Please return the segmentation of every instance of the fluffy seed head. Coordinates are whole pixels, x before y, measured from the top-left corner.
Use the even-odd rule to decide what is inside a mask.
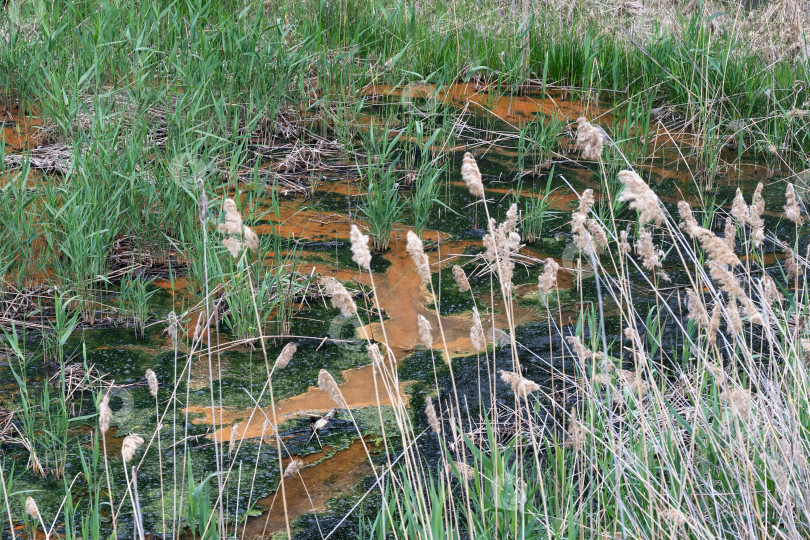
[[[330,399],[339,407],[344,407],[344,400],[336,382],[329,372],[322,368],[319,373],[318,381],[318,385],[321,390],[329,395]]]
[[[121,451],[124,463],[128,463],[131,461],[139,447],[144,443],[144,439],[133,433],[124,438]]]
[[[384,366],[384,359],[378,344],[374,343],[366,346],[367,353],[370,358],[375,366]]]
[[[428,395],[426,399],[425,413],[429,424],[433,432],[440,436],[441,433],[441,425],[438,419],[431,397]]]
[[[167,331],[170,338],[175,349],[177,346],[178,332],[179,322],[178,318],[174,311],[170,311],[168,315],[168,321],[169,325]]]
[[[540,386],[536,383],[515,372],[502,370],[500,373],[501,380],[509,385],[518,398],[525,398],[534,392],[540,390]]]
[[[99,407],[99,429],[102,434],[106,434],[108,430],[112,414],[111,410],[109,406],[109,395],[105,394],[102,398]]]
[[[429,349],[433,347],[432,328],[430,322],[423,316],[420,313],[417,317],[417,323],[419,336],[421,341],[422,345]]]
[[[797,200],[794,185],[788,182],[786,190],[786,203],[784,207],[784,216],[798,226],[802,225],[804,220],[799,206]]]
[[[408,231],[407,236],[407,241],[406,250],[411,257],[416,267],[418,273],[423,283],[429,283],[431,278],[431,272],[428,258],[424,252],[424,248],[421,239],[412,231]]]
[[[739,225],[743,226],[747,224],[749,220],[749,211],[740,188],[737,188],[731,211],[732,216],[736,219]]]
[[[39,520],[40,518],[40,513],[36,501],[30,496],[26,498],[25,505],[25,510],[28,515],[33,518]]]
[[[484,197],[484,191],[481,174],[478,167],[475,159],[471,153],[467,152],[464,155],[461,170],[462,178],[471,194],[477,197]]]
[[[454,265],[452,269],[453,276],[461,292],[465,292],[470,290],[470,285],[466,275],[463,269],[458,265]]]
[[[293,459],[287,466],[283,474],[285,478],[291,477],[298,473],[303,465],[303,461],[299,459]]]
[[[633,171],[625,170],[618,173],[618,180],[624,184],[625,188],[617,200],[622,201],[628,201],[630,208],[635,209],[639,212],[639,223],[643,226],[652,221],[657,225],[661,225],[665,218],[657,196],[638,174]]]
[[[363,235],[357,226],[352,223],[350,231],[351,248],[353,254],[352,259],[361,269],[370,270],[371,256],[370,250],[368,246],[369,239],[369,235]]]
[[[557,286],[557,278],[560,266],[556,261],[550,258],[547,258],[544,264],[544,271],[538,278],[538,287],[541,294],[547,294]]]
[[[297,351],[297,345],[292,342],[286,344],[277,358],[274,367],[276,369],[282,369],[286,367],[289,363],[294,355]]]
[[[486,346],[486,342],[480,317],[477,308],[473,306],[472,324],[470,332],[470,338],[474,347],[478,351],[483,350]]]
[[[155,372],[151,369],[147,369],[145,373],[145,377],[147,381],[149,387],[150,393],[153,397],[157,397],[158,389],[158,383],[157,378]]]
[[[577,122],[576,147],[580,151],[582,158],[587,160],[598,161],[601,157],[604,141],[602,131],[597,127],[593,125],[584,117],[578,117]]]
[[[332,306],[340,310],[341,314],[346,317],[351,317],[358,311],[355,303],[351,296],[343,285],[337,280],[329,276],[325,276],[320,279],[320,283],[324,290],[324,295],[330,297]]]

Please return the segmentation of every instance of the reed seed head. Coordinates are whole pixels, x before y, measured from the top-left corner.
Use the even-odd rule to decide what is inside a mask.
[[[331,374],[324,369],[320,369],[318,380],[318,385],[321,390],[329,395],[330,399],[339,407],[344,407],[345,402],[337,384]]]
[[[544,271],[538,278],[538,287],[541,295],[547,295],[552,290],[557,287],[557,279],[560,266],[553,258],[547,258],[544,263]]]
[[[381,352],[379,345],[375,343],[366,346],[367,353],[372,362],[373,365],[380,367],[384,366],[384,358]]]
[[[25,510],[28,515],[33,518],[37,520],[41,519],[40,513],[36,501],[30,496],[26,498],[25,505]]]
[[[458,265],[454,265],[452,269],[453,276],[461,292],[466,292],[470,290],[470,285],[467,277],[463,269]]]
[[[601,159],[604,144],[603,133],[599,128],[593,125],[583,116],[577,119],[576,147],[580,152],[583,159],[597,161]]]
[[[155,372],[151,369],[147,369],[145,373],[145,377],[152,397],[157,397],[158,389],[159,386]]]
[[[623,183],[625,187],[618,200],[624,202],[630,202],[629,206],[639,212],[639,224],[643,226],[653,221],[656,225],[661,225],[665,218],[664,214],[659,203],[658,197],[635,171],[625,170],[618,173],[618,180]]]
[[[259,238],[257,234],[249,227],[245,226],[243,229],[245,240],[244,244],[251,252],[255,253],[258,251],[259,243]]]
[[[356,304],[346,289],[339,281],[329,276],[325,276],[320,279],[320,283],[324,290],[324,294],[330,298],[333,307],[339,309],[342,315],[346,317],[350,317],[356,314],[357,310]]]
[[[277,358],[273,369],[282,369],[286,367],[289,363],[297,351],[297,345],[292,342],[286,344]]]
[[[463,480],[468,481],[475,479],[476,472],[474,468],[463,462],[453,461],[455,467]],[[448,462],[446,465],[446,469],[448,473],[453,473],[453,468]]]
[[[417,317],[417,323],[419,336],[421,341],[422,345],[429,349],[433,348],[432,327],[429,321],[423,316],[420,313]]]
[[[407,236],[407,241],[406,250],[412,258],[423,284],[429,283],[431,279],[431,272],[428,258],[424,252],[424,248],[421,239],[412,231],[408,231]]]
[[[99,406],[99,429],[103,436],[108,431],[112,414],[112,412],[109,406],[109,394],[104,393],[106,394],[103,396]]]
[[[724,235],[723,239],[726,244],[730,250],[735,250],[736,230],[736,225],[734,221],[731,217],[727,217],[725,221],[724,231]]]
[[[357,226],[352,223],[350,230],[351,249],[353,254],[352,259],[361,269],[370,270],[371,254],[368,244],[369,240],[369,235],[363,235]]]
[[[751,238],[755,247],[760,247],[764,238],[764,223],[762,216],[765,210],[765,201],[762,195],[764,185],[759,181],[752,200],[752,204],[749,208],[749,223],[752,229]]]
[[[441,424],[437,416],[431,397],[427,394],[426,398],[425,413],[429,424],[432,430],[435,434],[440,435],[441,433]]]
[[[167,331],[173,345],[173,349],[177,347],[178,332],[179,322],[178,318],[174,311],[170,311],[168,315],[168,321],[169,325]]]
[[[515,395],[520,398],[527,398],[532,393],[540,390],[540,386],[533,381],[524,377],[520,374],[512,371],[501,370],[500,373],[501,380],[510,386]]]
[[[735,198],[732,205],[731,214],[737,221],[741,227],[749,223],[749,210],[747,205],[745,202],[741,189],[737,187]]]
[[[144,443],[144,439],[136,434],[132,433],[124,438],[121,451],[124,463],[128,463],[131,461],[139,447]]]
[[[234,259],[238,258],[240,252],[242,248],[242,242],[238,238],[233,236],[230,236],[222,240],[222,245],[227,249],[229,253]]]
[[[462,178],[471,194],[477,197],[484,197],[484,189],[482,181],[482,177],[474,157],[470,152],[465,152],[462,163],[461,172]]]
[[[664,254],[663,250],[657,249],[653,243],[651,233],[646,228],[642,228],[639,232],[638,239],[635,246],[637,255],[641,257],[643,267],[649,271],[654,271],[658,268],[662,267],[661,259]]]
[[[283,474],[285,478],[288,478],[298,474],[303,465],[303,461],[299,459],[292,459],[285,469]]]
[[[228,455],[230,456],[235,448],[237,440],[238,434],[238,430],[239,424],[234,424],[231,429],[229,438]]]
[[[486,341],[479,313],[476,307],[473,307],[472,324],[470,332],[470,338],[474,347],[478,351],[483,350],[486,346]]]
[[[800,208],[798,204],[794,186],[792,183],[788,183],[786,190],[786,203],[784,207],[784,213],[785,217],[796,225],[801,226],[804,220]]]

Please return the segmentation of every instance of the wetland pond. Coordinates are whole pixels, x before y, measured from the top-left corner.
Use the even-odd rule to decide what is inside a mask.
[[[577,376],[574,364],[564,358],[549,366],[550,351],[564,348],[553,328],[572,329],[598,299],[593,269],[576,248],[569,224],[580,193],[591,187],[599,198],[615,198],[617,184],[603,181],[619,171],[574,159],[569,127],[583,113],[624,142],[635,137],[634,127],[615,122],[610,111],[568,99],[566,92],[528,90],[510,98],[474,85],[453,85],[439,92],[428,86],[365,89],[366,106],[356,120],[378,135],[388,130],[388,141],[399,128],[385,120],[388,108],[429,108],[438,102],[462,115],[451,144],[436,141],[426,149],[443,155],[441,182],[421,235],[430,264],[432,288],[424,284],[407,250],[407,232],[413,230],[411,211],[401,212],[390,233],[388,249],[374,253],[369,274],[353,263],[349,234],[352,223],[367,233],[372,227],[364,211],[370,182],[352,151],[326,159],[312,170],[288,158],[297,148],[280,157],[259,156],[257,167],[269,176],[299,167],[302,188],[278,192],[226,189],[220,195],[238,200],[244,221],[262,238],[274,237],[273,248],[252,264],[253,279],[282,262],[297,284],[277,294],[290,294],[285,325],[266,324],[264,341],[236,335],[225,312],[238,309],[218,288],[204,301],[183,257],[175,252],[150,275],[146,316],[137,326],[117,319],[115,290],[124,272],[115,275],[97,301],[106,308],[92,321],[79,317],[58,352],[38,346],[42,332],[61,324],[57,307],[29,314],[17,325],[13,312],[0,313],[3,328],[26,346],[24,352],[0,348],[0,383],[11,393],[35,398],[61,373],[66,402],[47,405],[64,411],[65,426],[42,425],[34,413],[3,406],[4,474],[13,476],[13,515],[22,523],[22,494],[35,493],[43,516],[58,516],[67,488],[74,500],[104,506],[107,484],[96,494],[80,478],[88,467],[99,471],[97,402],[102,392],[110,396],[112,415],[104,440],[112,491],[116,492],[119,534],[134,527],[123,488],[128,480],[120,454],[124,436],[137,432],[151,449],[137,467],[137,485],[144,530],[161,538],[165,515],[184,515],[182,537],[191,538],[204,526],[199,521],[219,490],[230,528],[249,539],[286,534],[287,515],[296,538],[356,538],[359,520],[373,516],[380,497],[374,486],[404,444],[414,444],[428,464],[438,464],[441,450],[422,411],[428,394],[447,415],[444,397],[453,391],[470,410],[507,406],[499,379],[485,368],[470,333],[475,306],[488,333],[495,368],[511,369],[512,345],[506,335],[511,323],[525,375],[542,386],[536,407],[545,411],[549,433],[577,398],[564,381]],[[696,209],[717,205],[729,206],[738,187],[751,194],[758,182],[765,182],[766,224],[783,239],[795,236],[779,217],[784,202],[780,171],[725,150],[709,178],[695,179],[700,165],[687,135],[672,136],[663,128],[643,141],[648,151],[637,169],[674,216],[678,200],[686,199]],[[524,240],[514,271],[511,303],[507,307],[482,258],[487,219],[481,204],[467,190],[459,172],[465,150],[477,158],[493,219],[500,224],[513,202],[524,215],[542,198],[544,215],[534,238]],[[37,149],[36,119],[7,104],[2,110],[5,158]],[[657,358],[665,372],[672,352],[685,347],[677,332],[666,331],[685,316],[681,286],[687,278],[676,271],[669,274],[672,317],[662,323],[663,346]],[[357,302],[360,317],[345,317],[320,294],[316,277],[332,276],[344,284]],[[66,433],[61,443],[80,446],[81,459],[59,459],[78,450],[53,444],[32,459],[27,421],[40,433]],[[412,163],[398,162],[395,187],[403,201],[413,196],[418,161],[429,158],[418,152]],[[548,257],[561,265],[554,301],[542,302],[536,284]],[[551,147],[525,150],[525,133],[558,123],[557,142]],[[36,167],[32,160],[27,180],[32,186],[59,179],[58,167]],[[341,407],[317,384],[322,368],[334,376],[346,406]],[[389,376],[383,375],[367,354],[366,341],[384,343]],[[267,378],[268,366],[289,342],[298,347],[290,364]],[[608,306],[603,315],[608,335],[620,339],[622,321]],[[474,294],[462,294],[453,276],[453,265],[464,267]],[[646,277],[640,272],[632,277],[640,312],[644,312]],[[425,347],[417,329],[420,316],[431,322],[433,349]],[[411,422],[416,440],[403,442],[397,422]],[[297,469],[279,490],[280,472],[298,459]],[[153,369],[160,387],[154,399],[144,375]],[[92,524],[66,524],[61,516],[52,525],[55,533]],[[179,337],[171,337],[169,312],[179,315]],[[234,295],[262,285],[241,279]],[[38,287],[49,288],[47,271],[34,274]],[[103,507],[100,530],[109,531],[110,511]],[[200,329],[201,314],[218,312]],[[676,257],[667,252],[662,269]],[[220,212],[221,202],[211,203],[212,212]]]

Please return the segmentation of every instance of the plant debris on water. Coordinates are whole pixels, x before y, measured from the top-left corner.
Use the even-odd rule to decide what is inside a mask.
[[[0,535],[4,538],[664,538],[809,537],[810,432],[809,210],[810,154],[810,6],[795,0],[667,2],[468,2],[265,1],[103,2],[8,0],[0,9],[0,381]]]

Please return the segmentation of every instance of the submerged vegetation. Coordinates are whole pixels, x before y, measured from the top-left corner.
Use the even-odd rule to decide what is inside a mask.
[[[0,11],[0,375],[6,391],[0,398],[0,536],[16,538],[362,538],[809,537],[810,301],[806,293],[810,256],[809,10],[796,0],[692,2],[330,1],[7,0]]]

